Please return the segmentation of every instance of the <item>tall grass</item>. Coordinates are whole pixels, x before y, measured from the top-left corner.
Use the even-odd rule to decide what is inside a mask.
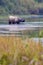
[[[43,65],[43,47],[39,39],[39,42],[36,43],[35,40],[34,42],[32,38],[28,38],[26,37],[25,39],[21,37],[9,36],[0,36],[0,65],[11,65],[9,64],[14,65]]]

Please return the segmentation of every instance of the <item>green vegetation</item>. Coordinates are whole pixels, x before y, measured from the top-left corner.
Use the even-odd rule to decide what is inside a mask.
[[[1,59],[0,60],[0,64],[3,65],[9,65],[11,63],[8,57],[8,55],[3,55]]]
[[[43,35],[43,30],[40,30],[39,33],[39,37],[41,37],[42,39]]]
[[[38,10],[40,9],[38,8],[43,8],[43,4],[42,2],[41,4],[42,0],[40,0],[40,2],[39,4],[39,0],[0,0],[0,15],[4,15],[13,14],[21,15],[26,14],[24,15],[29,14],[34,13],[32,14],[36,13],[34,14],[39,14]]]

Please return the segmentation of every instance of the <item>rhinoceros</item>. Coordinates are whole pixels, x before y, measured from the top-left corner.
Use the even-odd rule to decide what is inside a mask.
[[[17,16],[9,16],[9,24],[19,24],[21,22],[25,22],[25,19],[21,18]]]

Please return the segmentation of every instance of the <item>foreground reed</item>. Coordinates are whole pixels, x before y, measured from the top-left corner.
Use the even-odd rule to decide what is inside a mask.
[[[28,37],[25,38],[12,36],[0,36],[0,65],[43,65],[43,46],[40,41],[39,39],[39,42],[32,41],[34,40],[31,38],[26,38]]]

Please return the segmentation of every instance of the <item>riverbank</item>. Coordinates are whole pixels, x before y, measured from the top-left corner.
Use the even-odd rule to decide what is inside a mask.
[[[37,15],[17,15],[15,16],[20,16],[20,17],[25,19],[25,21],[30,22],[37,22],[35,21],[43,22],[43,16]],[[5,20],[4,21],[7,20],[8,20],[9,15],[0,15],[0,20],[3,20],[1,21]]]

